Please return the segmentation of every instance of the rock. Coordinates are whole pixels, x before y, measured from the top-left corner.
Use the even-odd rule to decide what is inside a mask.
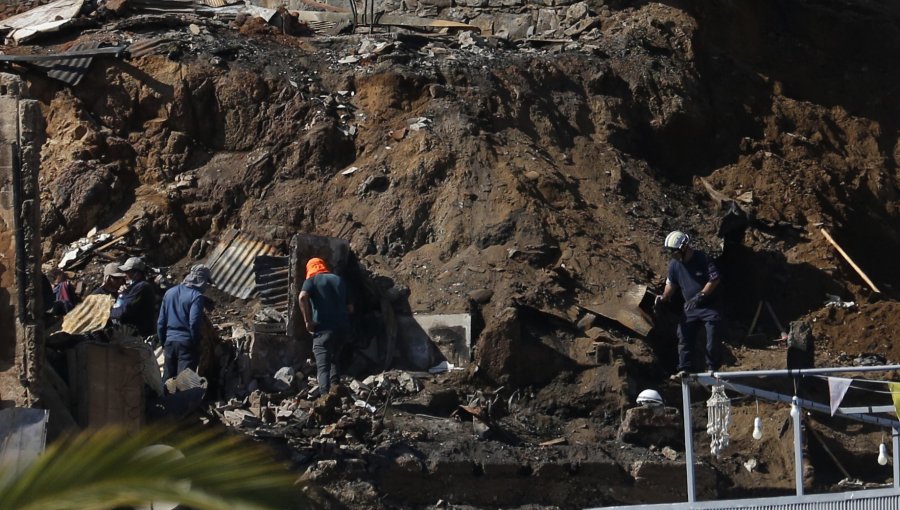
[[[661,453],[663,456],[669,460],[673,461],[677,460],[678,455],[676,451],[670,447],[666,446],[662,449]]]
[[[475,351],[475,362],[480,369],[479,373],[498,384],[510,384],[517,387],[546,384],[573,362],[569,358],[553,348],[543,343],[539,337],[534,336],[524,313],[520,313],[519,309],[511,307],[503,310],[489,321],[479,340],[480,348]]]
[[[571,25],[576,23],[586,18],[589,14],[589,8],[586,2],[581,1],[572,5],[566,10],[565,23]]]
[[[447,89],[445,86],[438,84],[430,84],[428,88],[429,93],[432,98],[438,98],[443,97],[447,95]]]
[[[583,19],[565,30],[565,35],[571,37],[576,36],[580,34],[598,26],[600,22],[600,17],[593,17],[591,18]]]
[[[758,466],[758,461],[754,458],[752,458],[743,463],[744,468],[748,471],[752,473]]]
[[[577,327],[583,331],[587,331],[593,327],[597,319],[596,315],[588,313],[577,322]]]
[[[587,337],[593,340],[597,340],[605,336],[605,331],[602,329],[597,327],[593,327],[588,329],[585,333]]]
[[[452,0],[419,0],[419,5],[431,6],[439,8],[447,8],[452,6]]]
[[[103,6],[108,12],[116,14],[121,14],[125,13],[128,4],[128,0],[107,0]]]
[[[195,35],[199,35],[201,32],[201,30],[199,26],[195,24],[189,24],[188,28],[191,34]]]
[[[518,15],[510,14],[496,14],[494,21],[494,34],[499,37],[511,40],[518,40],[526,37],[526,32],[531,23],[531,16],[527,14]]]
[[[536,32],[541,34],[549,32],[554,32],[560,28],[560,20],[556,9],[540,9],[538,12],[537,21],[535,29]]]
[[[478,304],[485,304],[490,301],[493,296],[493,291],[489,289],[478,289],[480,290],[475,290],[468,293],[468,296],[470,300]]]
[[[617,439],[627,443],[645,446],[656,445],[663,445],[675,447],[680,447],[683,443],[681,417],[675,408],[659,407],[641,407],[630,408],[626,413],[618,432]]]

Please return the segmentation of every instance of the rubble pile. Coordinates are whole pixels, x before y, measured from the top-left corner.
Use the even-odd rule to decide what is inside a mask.
[[[824,0],[775,6],[747,0],[720,5],[587,0],[387,0],[376,2],[377,24],[358,4],[135,0],[21,3],[0,12],[0,30],[7,37],[0,63],[24,80],[23,93],[42,110],[39,223],[45,268],[64,268],[86,293],[99,282],[103,263],[145,256],[161,290],[172,286],[199,260],[209,265],[216,280],[200,366],[155,397],[142,393],[146,377],[115,379],[114,361],[148,373],[152,340],[78,330],[108,319],[95,310],[76,313],[71,330],[49,331],[48,349],[59,376],[57,407],[76,409],[77,387],[68,396],[64,379],[78,380],[77,360],[96,360],[86,377],[107,377],[150,402],[145,415],[123,406],[140,423],[167,415],[263,440],[299,474],[322,507],[577,507],[684,500],[680,386],[673,384],[676,308],[652,313],[653,298],[662,291],[668,257],[660,248],[667,231],[682,229],[720,264],[727,321],[726,369],[783,368],[785,361],[784,325],[806,321],[817,365],[898,362],[900,353],[888,337],[898,326],[898,167],[899,113],[882,85],[898,78],[889,63],[900,39],[897,8],[864,0],[853,13]],[[338,258],[355,303],[353,343],[344,351],[342,384],[318,398],[308,335],[297,320],[297,297],[304,260],[323,253]],[[772,437],[755,444],[748,437],[757,410],[735,403],[730,447],[697,465],[699,497],[707,499],[792,489],[791,458]],[[826,437],[841,442],[847,467],[875,477],[866,433],[855,439],[839,429]],[[656,388],[668,408],[635,408],[635,398],[645,388]],[[833,247],[836,238],[879,286],[874,291]],[[816,485],[830,486],[832,466],[814,456]],[[787,419],[787,410],[762,407],[770,431]]]

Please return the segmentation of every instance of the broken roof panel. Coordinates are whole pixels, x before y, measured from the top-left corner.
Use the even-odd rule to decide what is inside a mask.
[[[99,330],[105,327],[109,319],[111,310],[115,299],[111,296],[99,294],[91,294],[84,298],[84,300],[64,316],[63,323],[61,329],[63,332],[74,335],[83,334]]]
[[[263,306],[273,308],[282,312],[287,310],[289,298],[289,258],[285,256],[278,257],[264,255],[255,257],[254,266],[256,292],[260,297]]]
[[[22,55],[0,55],[0,63],[13,63],[29,67],[48,76],[73,86],[79,83],[92,63],[95,56],[111,56],[118,57],[125,53],[127,46],[121,46],[100,48],[100,42],[90,41],[77,44],[67,51],[62,53]]]
[[[211,268],[212,276],[217,288],[229,294],[242,299],[247,299],[255,294],[256,285],[254,271],[254,260],[261,255],[277,255],[277,249],[237,231],[233,229],[225,238],[225,242],[219,244],[209,258],[208,264]]]
[[[0,30],[9,30],[8,37],[12,38],[16,43],[24,42],[42,33],[57,31],[64,26],[72,22],[75,17],[79,15],[85,0],[58,0],[0,21]]]

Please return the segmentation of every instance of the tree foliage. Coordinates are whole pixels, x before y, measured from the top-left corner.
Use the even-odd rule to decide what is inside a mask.
[[[54,443],[30,465],[19,473],[0,470],[0,509],[33,510],[101,510],[146,505],[153,501],[178,503],[199,510],[259,510],[304,508],[308,505],[293,477],[285,468],[274,462],[267,451],[238,438],[218,435],[207,431],[191,434],[174,432],[170,429],[148,428],[135,433],[115,428],[77,433]],[[175,448],[147,448],[162,443]]]

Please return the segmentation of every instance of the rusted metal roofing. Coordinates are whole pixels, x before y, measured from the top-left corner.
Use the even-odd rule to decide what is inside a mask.
[[[255,294],[256,286],[254,271],[254,260],[261,255],[274,256],[278,254],[276,249],[258,240],[252,238],[233,229],[216,248],[208,259],[213,279],[217,288],[233,296],[246,300]]]
[[[264,307],[270,307],[282,312],[287,310],[289,298],[289,258],[285,256],[277,257],[263,255],[255,257],[254,267],[256,290]]]
[[[99,330],[105,327],[109,319],[114,300],[112,296],[97,294],[93,294],[84,298],[84,300],[64,316],[61,331],[74,335],[83,334]]]

